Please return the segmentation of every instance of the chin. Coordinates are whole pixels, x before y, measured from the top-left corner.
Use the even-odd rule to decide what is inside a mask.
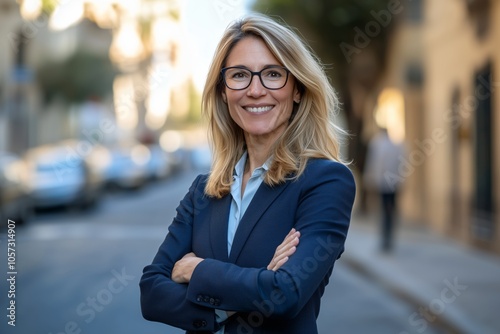
[[[270,135],[273,131],[269,129],[250,129],[246,131],[249,135],[256,136],[263,136]]]

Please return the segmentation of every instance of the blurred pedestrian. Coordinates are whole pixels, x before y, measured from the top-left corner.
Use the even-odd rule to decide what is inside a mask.
[[[387,252],[392,249],[397,210],[397,196],[400,189],[402,177],[399,173],[399,168],[401,161],[404,157],[405,152],[403,144],[394,142],[389,136],[387,129],[381,128],[378,134],[375,135],[369,143],[364,174],[364,180],[367,188],[373,190],[378,194],[381,205],[381,220],[380,224],[381,240],[381,249]]]
[[[210,68],[203,96],[202,109],[208,119],[213,159],[210,174],[198,176],[181,202],[167,235],[151,265],[146,266],[140,283],[142,312],[145,318],[185,329],[189,333],[317,333],[316,321],[320,308],[320,299],[332,273],[334,263],[343,252],[355,193],[355,185],[351,172],[339,159],[339,144],[334,133],[341,131],[331,121],[339,102],[318,60],[292,30],[263,15],[253,14],[230,25],[220,41]]]

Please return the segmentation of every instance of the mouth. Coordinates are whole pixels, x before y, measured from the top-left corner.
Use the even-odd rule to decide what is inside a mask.
[[[275,107],[272,105],[267,106],[252,107],[248,106],[243,108],[248,112],[255,114],[259,114],[267,112],[273,109],[274,108]]]

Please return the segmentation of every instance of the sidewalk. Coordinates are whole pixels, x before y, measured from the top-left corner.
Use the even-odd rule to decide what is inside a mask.
[[[380,283],[394,293],[414,305],[415,312],[408,315],[408,321],[415,333],[423,333],[430,324],[444,328],[446,332],[474,334],[500,334],[500,257],[470,248],[455,241],[412,226],[401,225],[397,228],[393,252],[387,254],[380,251],[378,223],[374,217],[354,216],[346,244],[346,250],[341,260],[360,273]],[[404,332],[396,334],[409,334]]]

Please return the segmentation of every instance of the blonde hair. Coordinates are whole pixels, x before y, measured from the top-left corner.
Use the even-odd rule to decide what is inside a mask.
[[[231,24],[226,30],[217,48],[209,70],[202,98],[202,111],[208,122],[208,132],[213,155],[212,167],[205,190],[206,195],[220,198],[229,193],[233,179],[234,167],[246,148],[243,131],[231,118],[227,105],[223,100],[222,93],[225,88],[220,72],[225,65],[228,56],[233,48],[240,40],[250,36],[261,38],[275,57],[286,67],[295,78],[301,97],[301,102],[295,105],[288,127],[278,139],[271,150],[273,161],[263,181],[270,186],[279,184],[288,179],[296,179],[302,174],[310,158],[322,158],[339,161],[339,144],[336,133],[344,132],[331,121],[339,109],[339,101],[320,62],[309,47],[289,28],[261,14],[251,14]]]

